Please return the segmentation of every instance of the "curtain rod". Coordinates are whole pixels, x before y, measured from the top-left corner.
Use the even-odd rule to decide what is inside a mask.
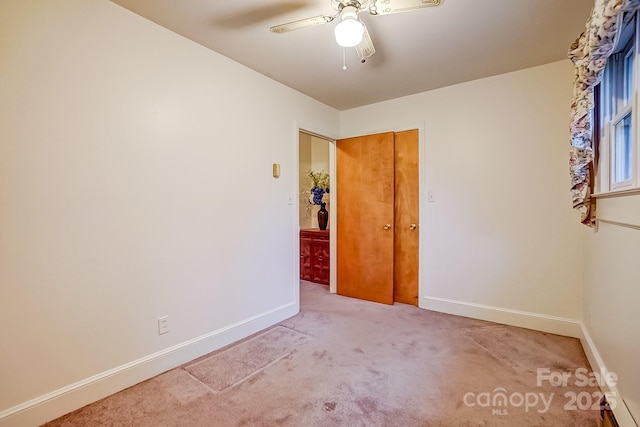
[[[597,218],[597,221],[609,224],[627,228],[638,230],[640,230],[640,225],[631,224],[627,223],[609,220],[605,219]]]

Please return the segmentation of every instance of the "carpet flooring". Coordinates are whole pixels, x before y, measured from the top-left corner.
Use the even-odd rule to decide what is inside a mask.
[[[591,371],[578,339],[424,310],[401,304],[389,306],[329,294],[326,286],[301,281],[301,313],[253,336],[122,391],[50,422],[45,426],[349,426],[567,426],[586,427],[599,425],[598,388],[583,385],[581,379]]]

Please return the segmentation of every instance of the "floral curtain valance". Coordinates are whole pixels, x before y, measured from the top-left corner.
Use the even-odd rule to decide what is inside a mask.
[[[640,9],[640,0],[596,0],[591,14],[586,24],[586,29],[569,49],[569,57],[575,66],[574,90],[570,113],[570,130],[571,142],[570,163],[571,187],[573,206],[581,212],[581,223],[592,227],[595,223],[595,199],[591,198],[594,178],[594,151],[592,133],[594,101],[594,88],[601,79],[607,60],[615,48],[616,38],[624,12]]]

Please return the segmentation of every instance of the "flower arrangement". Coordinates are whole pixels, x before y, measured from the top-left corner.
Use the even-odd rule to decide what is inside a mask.
[[[323,171],[316,172],[309,170],[307,174],[310,179],[310,187],[308,191],[312,194],[309,197],[309,204],[318,205],[329,202],[330,182],[330,178],[328,173]]]

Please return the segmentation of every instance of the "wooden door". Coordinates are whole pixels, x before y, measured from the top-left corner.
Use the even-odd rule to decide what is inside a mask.
[[[401,303],[418,305],[418,255],[419,241],[418,237],[419,205],[418,142],[418,129],[395,133],[395,197],[394,226],[394,300]]]
[[[394,256],[394,133],[379,134],[345,139],[336,141],[337,225],[337,294],[388,304],[393,304]]]

